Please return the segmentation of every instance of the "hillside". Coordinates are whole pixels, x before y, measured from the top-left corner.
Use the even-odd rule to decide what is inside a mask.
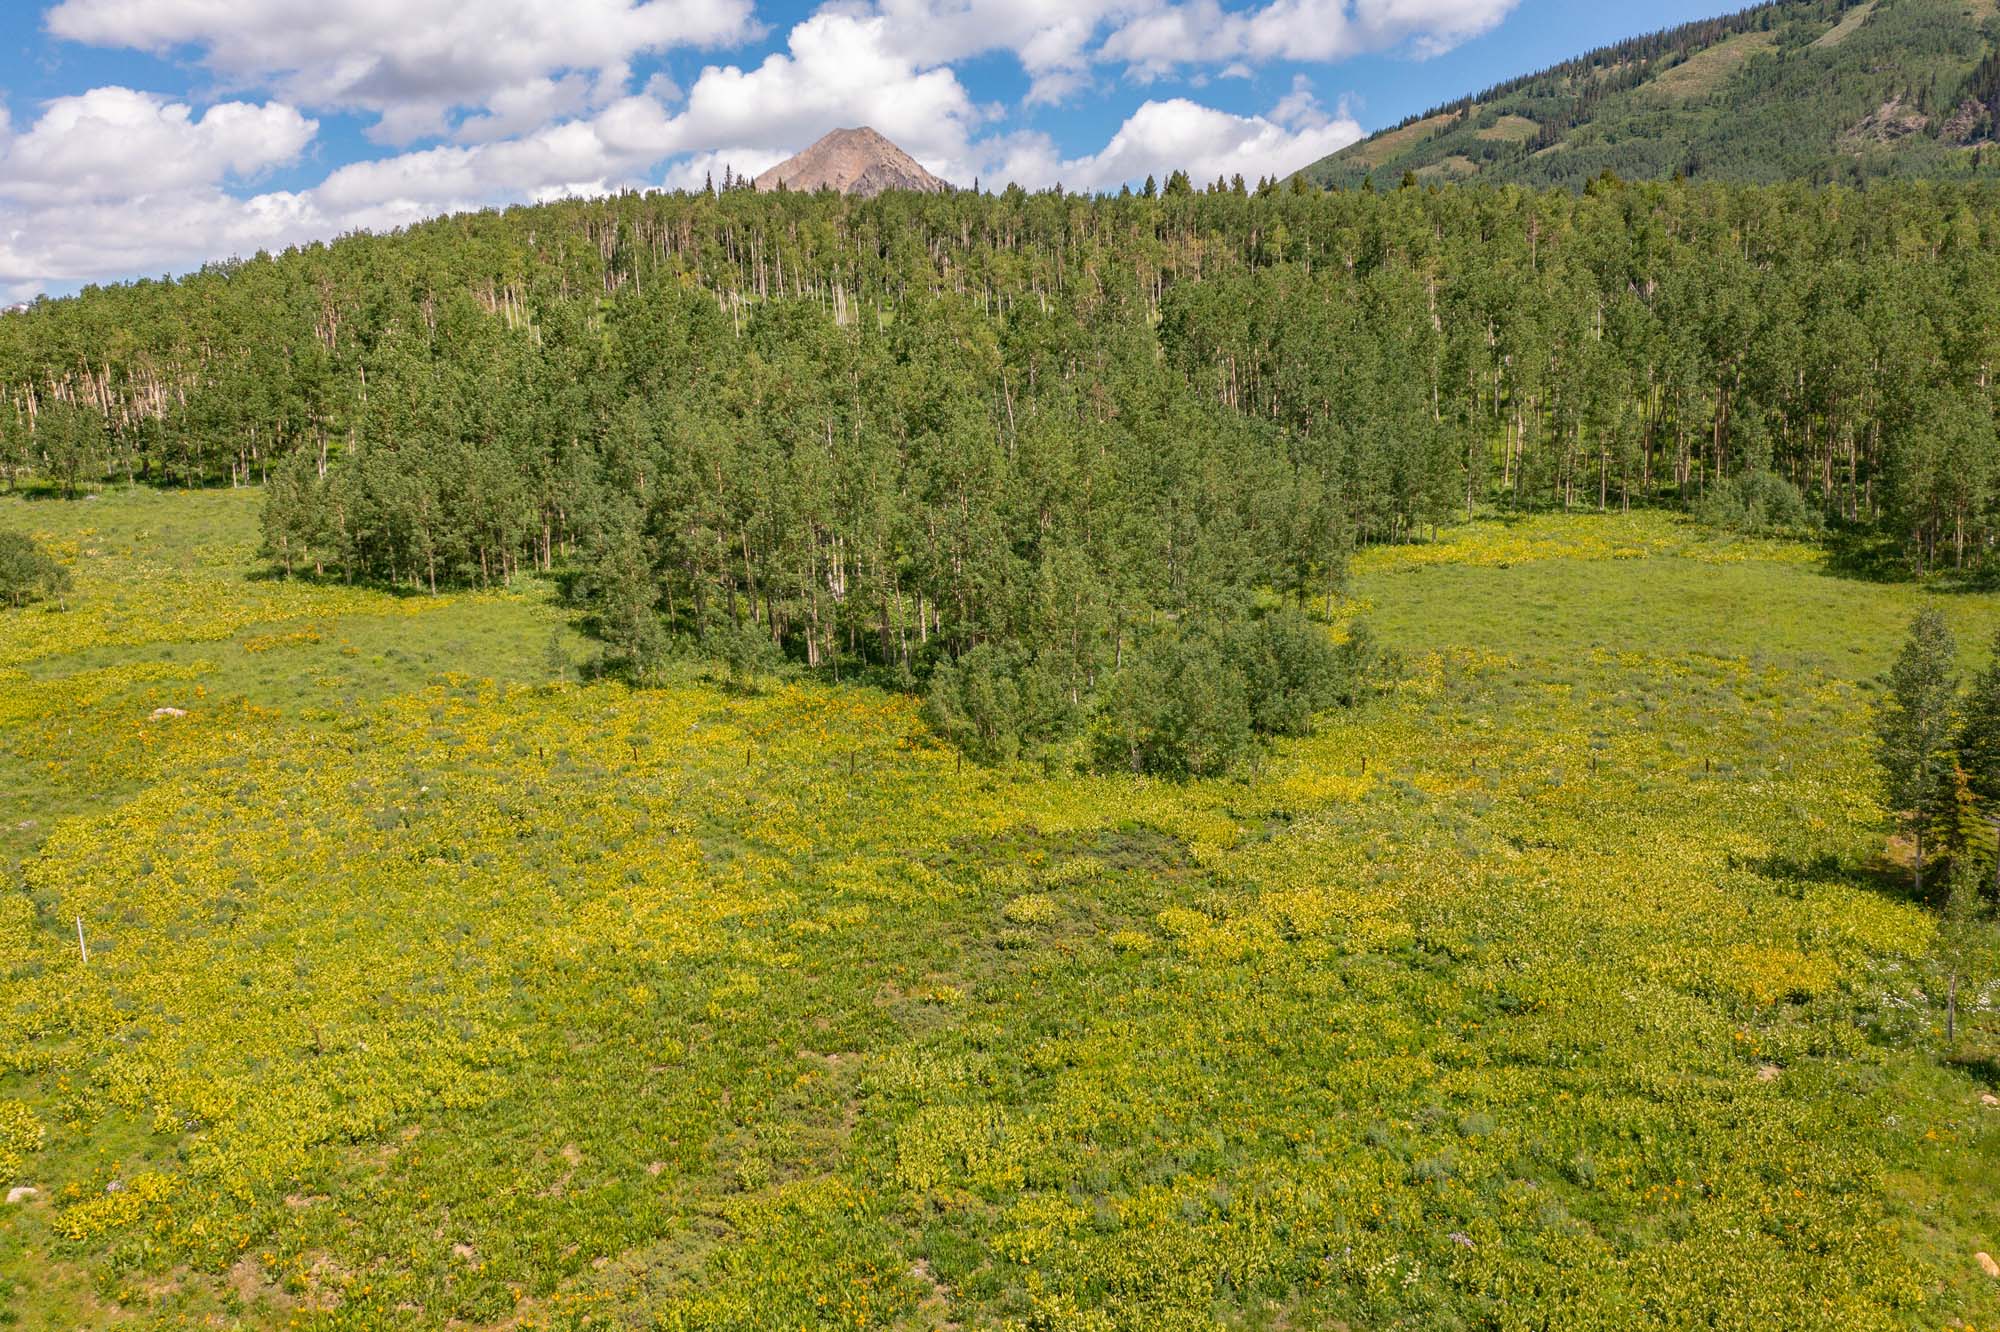
[[[1408,173],[1425,182],[1472,180],[1574,188],[1608,170],[1626,179],[1703,178],[1749,183],[1801,180],[1828,184],[1889,176],[1960,177],[2000,170],[1993,119],[2000,99],[2000,7],[1991,0],[1776,0],[1723,18],[1701,21],[1620,43],[1419,115],[1304,169],[1306,179],[1327,186],[1395,185]]]

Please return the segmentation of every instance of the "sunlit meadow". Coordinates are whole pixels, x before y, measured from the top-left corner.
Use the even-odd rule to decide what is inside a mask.
[[[0,1183],[36,1190],[0,1213],[0,1320],[20,1327],[921,1329],[1992,1327],[2000,1295],[1972,1255],[2000,1245],[2000,1041],[1990,992],[1971,995],[1970,1034],[1945,1050],[1931,910],[1911,898],[1888,846],[1867,747],[1872,688],[1922,593],[1834,576],[1812,547],[1721,539],[1664,516],[1489,521],[1358,558],[1352,599],[1403,661],[1395,691],[1231,780],[1184,785],[1082,774],[1068,761],[985,771],[937,746],[905,696],[770,677],[755,694],[727,691],[691,662],[655,691],[578,680],[589,651],[545,586],[436,598],[270,579],[253,560],[254,495],[126,493],[73,503],[0,501],[0,524],[38,533],[73,567],[70,607],[0,614]],[[1939,596],[1973,663],[2000,617],[1993,596]]]

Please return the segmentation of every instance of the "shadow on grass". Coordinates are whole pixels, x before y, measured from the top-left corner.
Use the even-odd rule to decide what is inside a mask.
[[[575,610],[583,605],[577,588],[583,571],[562,567],[554,571],[518,571],[510,584],[490,581],[483,585],[476,575],[462,574],[446,579],[441,577],[434,593],[427,583],[369,577],[351,577],[330,566],[317,571],[301,566],[288,571],[278,564],[267,564],[245,573],[244,580],[254,584],[293,582],[314,588],[347,588],[379,593],[402,599],[420,600],[437,596],[473,594],[521,586],[539,580],[555,586],[557,604]]]
[[[11,487],[0,486],[0,499],[12,498],[31,503],[51,502],[78,503],[114,497],[122,493],[135,492],[162,495],[200,494],[247,489],[258,490],[260,485],[231,484],[225,477],[207,478],[195,483],[157,478],[78,479],[72,487],[60,480],[37,476],[17,479]]]
[[[6,491],[0,491],[0,497],[17,499],[25,503],[34,504],[51,502],[64,503],[78,503],[99,498],[102,492],[100,487],[80,486],[73,492],[66,491],[60,483],[40,481],[26,481]]]
[[[348,579],[333,571],[315,572],[297,569],[289,572],[280,567],[266,567],[252,570],[243,576],[245,581],[254,584],[279,583],[294,583],[317,588],[348,588],[384,594],[400,599],[417,600],[479,590],[475,587],[441,584],[434,595],[428,587],[376,579]]]
[[[1978,1082],[1990,1088],[2000,1089],[2000,1049],[1990,1045],[1983,1045],[1968,1049],[1960,1049],[1947,1055],[1944,1062]]]
[[[1964,569],[1944,568],[1920,575],[1895,535],[1859,527],[1830,530],[1822,542],[1825,555],[1823,570],[1832,576],[1878,584],[1920,584],[1925,592],[1943,595],[2000,592],[2000,566],[1985,564]]]
[[[1915,573],[1897,541],[1892,537],[1878,531],[1862,528],[1835,528],[1828,531],[1822,540],[1825,572],[1836,577],[1879,584],[1915,582]]]
[[[1779,883],[1858,887],[1906,903],[1927,907],[1938,906],[1937,883],[1927,883],[1926,891],[1919,893],[1907,865],[1897,862],[1886,849],[1884,853],[1860,863],[1847,861],[1830,852],[1802,856],[1780,853],[1757,857],[1731,858],[1731,867],[1746,870]]]
[[[1960,570],[1945,570],[1931,576],[1926,582],[1926,590],[1942,594],[1975,593],[1991,593],[2000,590],[2000,566],[1982,566],[1977,568]]]

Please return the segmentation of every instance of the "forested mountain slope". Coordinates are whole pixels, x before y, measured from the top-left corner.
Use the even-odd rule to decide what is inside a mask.
[[[1159,643],[1158,679],[1126,678],[1138,702],[1174,681],[1261,670],[1290,640],[1242,637],[1269,592],[1306,605],[1337,589],[1354,545],[1402,541],[1489,499],[1517,508],[1608,508],[1653,503],[1760,512],[1775,493],[1795,512],[1878,534],[1916,568],[1986,565],[2000,526],[1993,376],[2000,335],[2000,194],[1987,185],[1893,184],[1857,191],[1649,184],[1564,191],[1192,192],[1178,176],[1160,197],[755,194],[636,196],[471,216],[56,302],[0,320],[0,460],[71,494],[105,475],[184,485],[267,482],[265,549],[275,571],[432,590],[566,568],[618,667],[643,675],[676,640],[749,663],[776,652],[831,676],[862,669],[915,685],[975,663],[971,694],[1017,699],[1021,736],[1062,735],[1136,649]]]
[[[1305,168],[1303,176],[1325,186],[1394,185],[1410,174],[1427,183],[1474,179],[1574,188],[1608,170],[1627,179],[1705,178],[1738,182],[1854,182],[1875,177],[1961,177],[2000,170],[1994,125],[2000,100],[2000,8],[1990,0],[1775,0],[1740,12],[1632,39],[1432,110]]]

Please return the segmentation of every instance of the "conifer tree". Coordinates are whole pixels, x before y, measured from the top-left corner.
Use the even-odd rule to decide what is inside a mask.
[[[621,514],[608,530],[584,579],[597,612],[598,632],[605,645],[605,667],[641,683],[648,680],[666,654],[667,642],[658,612],[659,588],[646,551],[645,538],[629,514]]]
[[[1953,749],[1958,713],[1958,677],[1955,670],[1956,646],[1941,614],[1928,608],[1919,613],[1885,683],[1888,691],[1877,716],[1878,758],[1883,771],[1885,803],[1913,839],[1916,891],[1922,893],[1926,833],[1945,825],[1951,814],[1955,791],[1956,761]]]
[[[2000,634],[1996,634],[1991,658],[1986,668],[1974,677],[1963,707],[1962,719],[1957,737],[1957,753],[1966,791],[1977,815],[2000,832]],[[1996,897],[2000,897],[2000,844],[1995,846]]]

